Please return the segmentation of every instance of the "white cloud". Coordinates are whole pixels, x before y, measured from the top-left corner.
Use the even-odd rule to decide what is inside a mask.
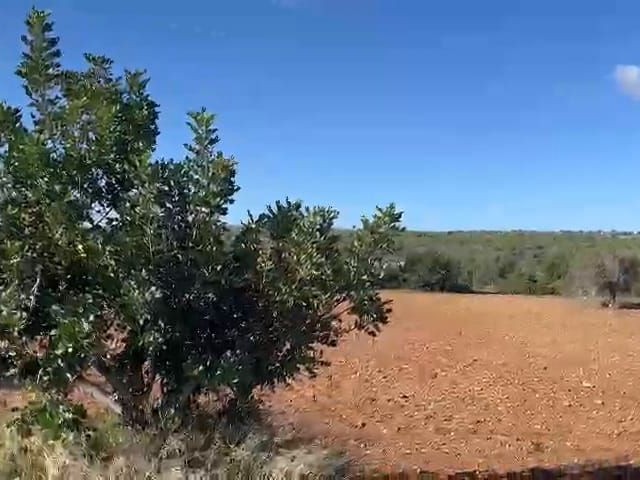
[[[636,100],[640,100],[640,66],[634,65],[616,65],[614,72],[614,78],[620,90],[625,94]]]

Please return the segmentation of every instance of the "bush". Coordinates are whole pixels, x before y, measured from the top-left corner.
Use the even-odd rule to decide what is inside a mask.
[[[636,256],[627,254],[619,255],[607,254],[598,256],[596,261],[594,270],[596,287],[599,292],[610,292],[611,287],[617,293],[624,293],[629,294],[633,292],[637,284],[640,277],[640,259]]]
[[[401,217],[393,205],[378,209],[343,246],[333,229],[338,213],[327,207],[305,207],[300,201],[279,201],[258,216],[250,215],[231,239],[225,218],[236,191],[236,161],[217,150],[218,135],[213,116],[204,109],[189,113],[188,121],[193,137],[183,161],[151,160],[158,133],[158,106],[147,92],[148,79],[143,71],[128,71],[116,76],[111,59],[86,53],[86,70],[64,70],[49,14],[33,9],[27,17],[24,53],[17,71],[28,97],[32,122],[23,121],[20,109],[0,104],[0,337],[12,371],[55,397],[62,397],[73,379],[92,366],[113,386],[127,423],[141,427],[183,419],[195,394],[229,387],[241,401],[251,397],[254,388],[285,382],[301,371],[313,372],[322,364],[318,348],[335,345],[346,331],[357,329],[375,335],[388,320],[389,306],[375,290],[384,259],[392,252]]]
[[[437,251],[426,251],[428,252],[415,253],[408,256],[402,270],[405,284],[410,288],[415,288],[429,291],[450,292],[461,292],[465,291],[465,286],[461,280],[461,266],[459,262],[449,256]]]
[[[503,293],[518,295],[541,295],[547,293],[545,286],[541,284],[536,275],[520,270],[512,273],[498,284],[499,291]]]
[[[403,264],[397,261],[388,261],[384,267],[381,277],[378,282],[379,289],[398,289],[404,287]]]

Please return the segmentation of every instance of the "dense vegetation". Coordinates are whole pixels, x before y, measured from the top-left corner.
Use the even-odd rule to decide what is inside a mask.
[[[375,335],[388,320],[389,306],[375,290],[386,257],[393,253],[401,215],[393,205],[377,209],[344,243],[333,227],[339,213],[330,208],[305,206],[299,201],[280,200],[260,215],[250,216],[228,242],[227,209],[237,191],[235,160],[219,151],[214,116],[203,109],[188,113],[188,123],[193,135],[182,160],[152,159],[158,133],[158,106],[147,91],[148,79],[142,70],[116,74],[111,59],[87,53],[85,70],[64,70],[49,14],[33,9],[27,17],[22,60],[16,70],[28,99],[28,116],[19,108],[0,103],[0,340],[4,373],[29,382],[44,394],[47,403],[24,417],[57,429],[78,427],[77,411],[64,406],[69,385],[91,366],[113,387],[126,424],[141,429],[166,427],[179,428],[192,410],[196,397],[225,390],[241,403],[250,399],[256,387],[269,387],[288,380],[301,371],[313,372],[322,362],[320,347],[335,345],[346,332],[356,329]]]
[[[399,254],[388,261],[385,275],[381,283],[383,287],[465,292],[469,291],[529,294],[593,295],[606,292],[606,281],[620,279],[620,291],[637,295],[640,291],[637,281],[637,265],[640,261],[640,236],[628,233],[578,232],[446,232],[440,233],[404,232],[400,240]]]

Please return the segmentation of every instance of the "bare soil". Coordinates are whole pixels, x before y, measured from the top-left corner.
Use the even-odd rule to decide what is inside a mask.
[[[504,470],[596,460],[640,459],[640,363],[640,312],[607,310],[577,300],[491,295],[442,295],[398,292],[389,294],[394,301],[392,323],[373,341],[365,335],[354,335],[327,355],[333,364],[313,380],[304,379],[265,397],[265,404],[279,431],[308,436],[324,446],[344,449],[356,459],[379,468],[420,468],[437,472],[478,468]]]
[[[473,469],[507,470],[590,461],[640,460],[640,380],[640,314],[638,310],[609,310],[578,300],[492,295],[443,295],[395,292],[386,295],[395,301],[392,322],[377,339],[355,334],[326,354],[332,365],[322,370],[316,380],[304,379],[264,397],[266,409],[279,433],[347,451],[354,460],[383,469],[417,468],[433,471],[455,471]],[[9,385],[0,385],[0,414],[25,403],[27,394]],[[85,385],[71,395],[96,412],[104,408],[104,401]]]

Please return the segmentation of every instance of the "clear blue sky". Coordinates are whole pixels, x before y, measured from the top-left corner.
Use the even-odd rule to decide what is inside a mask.
[[[122,67],[147,67],[152,79],[151,89],[162,110],[158,156],[183,157],[182,145],[187,139],[184,112],[204,105],[219,114],[223,150],[238,159],[241,190],[231,216],[233,222],[285,195],[311,203],[332,205],[342,211],[341,226],[350,226],[377,204],[395,201],[405,212],[405,225],[413,229],[640,229],[640,157],[640,70],[632,66],[640,63],[640,2],[633,0],[229,0],[133,1],[41,0],[36,5],[53,11],[67,66],[77,67],[83,51],[109,55]],[[13,103],[22,102],[22,92],[12,74],[17,60],[28,1],[0,1],[0,95]]]

